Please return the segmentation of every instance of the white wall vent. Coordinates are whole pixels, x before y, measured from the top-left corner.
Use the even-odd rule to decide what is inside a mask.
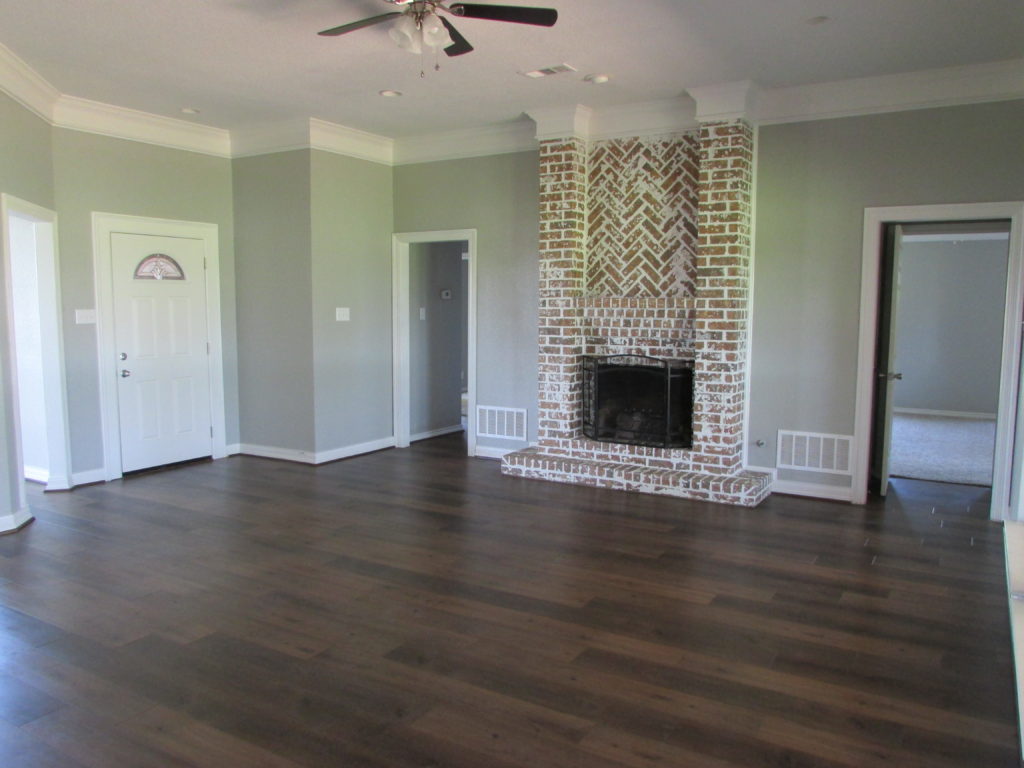
[[[778,436],[776,465],[778,469],[790,469],[846,475],[852,475],[851,462],[853,436],[779,430]]]
[[[526,441],[527,410],[523,409],[480,405],[477,409],[477,436],[495,438]]]

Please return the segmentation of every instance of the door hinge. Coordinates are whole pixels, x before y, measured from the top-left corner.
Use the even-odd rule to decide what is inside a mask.
[[[211,439],[213,436],[213,429],[211,424],[210,429],[210,433]]]

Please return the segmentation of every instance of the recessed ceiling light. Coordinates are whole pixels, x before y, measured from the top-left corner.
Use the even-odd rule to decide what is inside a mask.
[[[402,92],[396,90],[387,89],[379,91],[379,95],[383,97],[390,98],[396,98],[402,96]]]
[[[180,110],[182,114],[192,115],[200,114],[200,110],[195,108],[189,107],[184,107]]]
[[[812,25],[820,25],[830,21],[830,16],[820,15],[818,16],[811,17],[805,20],[807,24]]]
[[[585,82],[593,84],[602,84],[606,83],[610,80],[610,76],[606,74],[588,74],[583,78]]]

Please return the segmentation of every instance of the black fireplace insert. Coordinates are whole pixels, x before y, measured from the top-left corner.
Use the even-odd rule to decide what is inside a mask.
[[[663,448],[692,448],[693,370],[691,362],[661,359],[635,355],[613,355],[609,356],[587,356],[583,358],[583,434],[594,440]]]

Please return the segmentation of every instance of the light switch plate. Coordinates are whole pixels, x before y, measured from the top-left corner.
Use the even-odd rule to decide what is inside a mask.
[[[350,321],[350,308],[346,307],[337,307],[336,310],[336,321],[341,322],[346,322]]]
[[[75,309],[75,323],[79,325],[96,324],[96,309]]]
[[[421,321],[426,319],[426,308],[424,307],[420,307],[419,312],[419,318]]]

